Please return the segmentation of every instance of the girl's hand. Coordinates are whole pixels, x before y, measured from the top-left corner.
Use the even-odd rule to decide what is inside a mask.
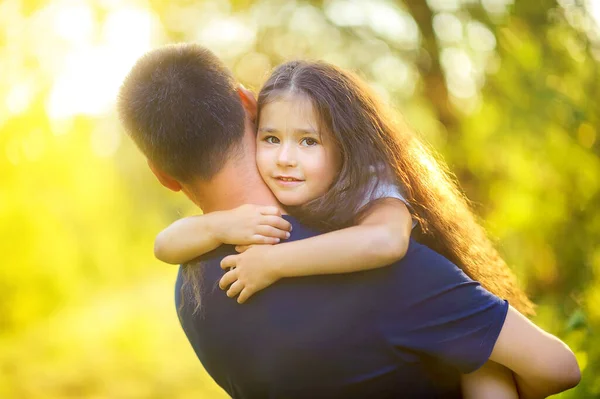
[[[232,210],[216,212],[218,217],[215,219],[213,228],[216,238],[221,242],[225,244],[244,245],[261,244],[276,244],[282,239],[288,238],[291,230],[291,224],[281,217],[281,213],[277,207],[271,206],[263,206],[246,204]]]
[[[270,260],[269,255],[274,248],[269,245],[255,245],[242,248],[236,247],[237,250],[241,250],[242,254],[226,256],[221,262],[221,269],[228,270],[220,280],[219,285],[222,290],[227,290],[227,296],[232,298],[238,295],[237,303],[243,303],[255,293],[269,286],[281,278],[276,267]]]

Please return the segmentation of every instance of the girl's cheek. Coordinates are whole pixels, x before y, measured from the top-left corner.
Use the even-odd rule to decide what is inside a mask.
[[[263,174],[270,168],[273,162],[271,161],[267,151],[258,149],[260,150],[257,150],[256,158],[256,162],[260,173]]]
[[[263,148],[265,147],[261,148],[257,151],[257,158],[260,157],[261,161],[262,162],[266,164],[271,164],[275,161],[276,155],[276,151],[272,148]]]

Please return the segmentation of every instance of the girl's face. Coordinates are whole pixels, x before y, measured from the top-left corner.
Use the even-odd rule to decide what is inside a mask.
[[[341,167],[341,157],[329,132],[318,131],[319,124],[310,99],[304,95],[286,94],[276,100],[265,105],[261,110],[257,136],[257,163],[260,174],[272,192],[283,205],[292,206],[301,205],[326,193],[333,183]]]

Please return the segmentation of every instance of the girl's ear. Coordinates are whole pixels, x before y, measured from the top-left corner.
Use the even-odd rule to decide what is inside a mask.
[[[250,119],[254,122],[256,122],[257,112],[257,102],[255,97],[253,93],[240,84],[237,90],[243,106]]]
[[[181,184],[176,180],[158,168],[149,160],[146,160],[151,170],[156,177],[163,186],[173,191],[177,192],[181,190],[182,188]]]

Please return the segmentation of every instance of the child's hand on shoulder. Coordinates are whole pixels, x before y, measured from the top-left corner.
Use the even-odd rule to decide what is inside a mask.
[[[246,204],[231,210],[225,211],[219,211],[213,227],[217,238],[223,243],[237,245],[270,244],[276,244],[282,239],[288,238],[291,230],[291,224],[281,217],[281,213],[277,207],[273,206],[262,206],[250,204]]]
[[[272,256],[274,247],[270,245],[252,245],[250,246],[235,247],[240,254],[227,256],[221,262],[221,268],[227,271],[221,279],[219,283],[220,288],[227,291],[227,295],[232,298],[238,296],[237,303],[243,303],[255,293],[271,285],[283,277],[278,272],[276,265],[272,261]]]

